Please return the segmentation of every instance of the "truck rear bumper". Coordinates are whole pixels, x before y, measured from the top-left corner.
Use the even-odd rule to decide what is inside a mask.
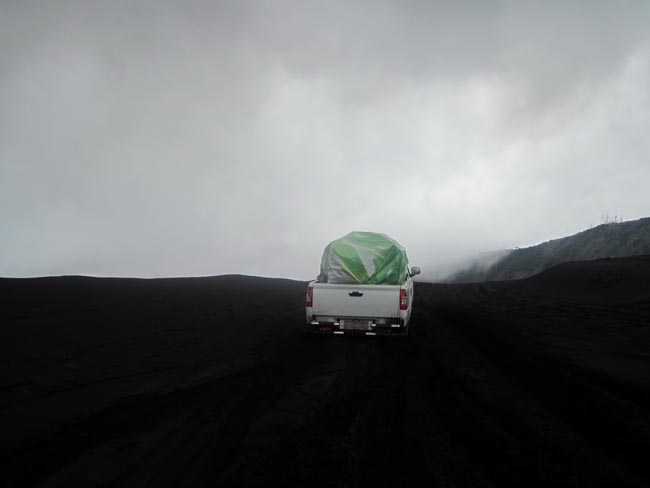
[[[351,320],[331,321],[325,321],[313,320],[305,324],[308,331],[319,334],[342,335],[370,336],[385,335],[407,335],[408,331],[408,327],[406,327],[402,324],[400,319],[394,319],[382,324],[378,324],[370,320],[367,321]]]

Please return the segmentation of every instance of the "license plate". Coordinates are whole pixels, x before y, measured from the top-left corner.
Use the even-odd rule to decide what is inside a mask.
[[[342,328],[350,330],[368,330],[369,322],[366,320],[343,320],[341,322]]]

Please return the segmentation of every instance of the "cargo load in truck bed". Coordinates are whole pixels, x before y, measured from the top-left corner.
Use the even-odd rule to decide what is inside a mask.
[[[325,248],[321,262],[321,268],[318,283],[348,284],[402,285],[406,280],[408,273],[408,260],[405,249],[398,242],[384,234],[368,232],[352,232],[332,242]]]

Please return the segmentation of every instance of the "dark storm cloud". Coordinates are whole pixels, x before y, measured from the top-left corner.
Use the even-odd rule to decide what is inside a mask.
[[[473,251],[526,244],[572,232],[596,223],[604,212],[630,218],[649,214],[650,202],[644,183],[650,176],[650,144],[645,134],[650,124],[650,6],[645,2],[557,2],[265,2],[63,2],[2,4],[0,32],[0,275],[79,273],[152,276],[235,272],[307,278],[315,274],[324,243],[352,229],[383,231],[407,245],[413,261],[434,269]]]

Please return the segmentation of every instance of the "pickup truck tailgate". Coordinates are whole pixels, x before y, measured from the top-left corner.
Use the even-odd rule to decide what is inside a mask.
[[[400,287],[392,285],[361,285],[357,286],[345,284],[316,284],[313,289],[313,314],[319,316],[354,317],[399,317],[400,313],[399,307]]]

